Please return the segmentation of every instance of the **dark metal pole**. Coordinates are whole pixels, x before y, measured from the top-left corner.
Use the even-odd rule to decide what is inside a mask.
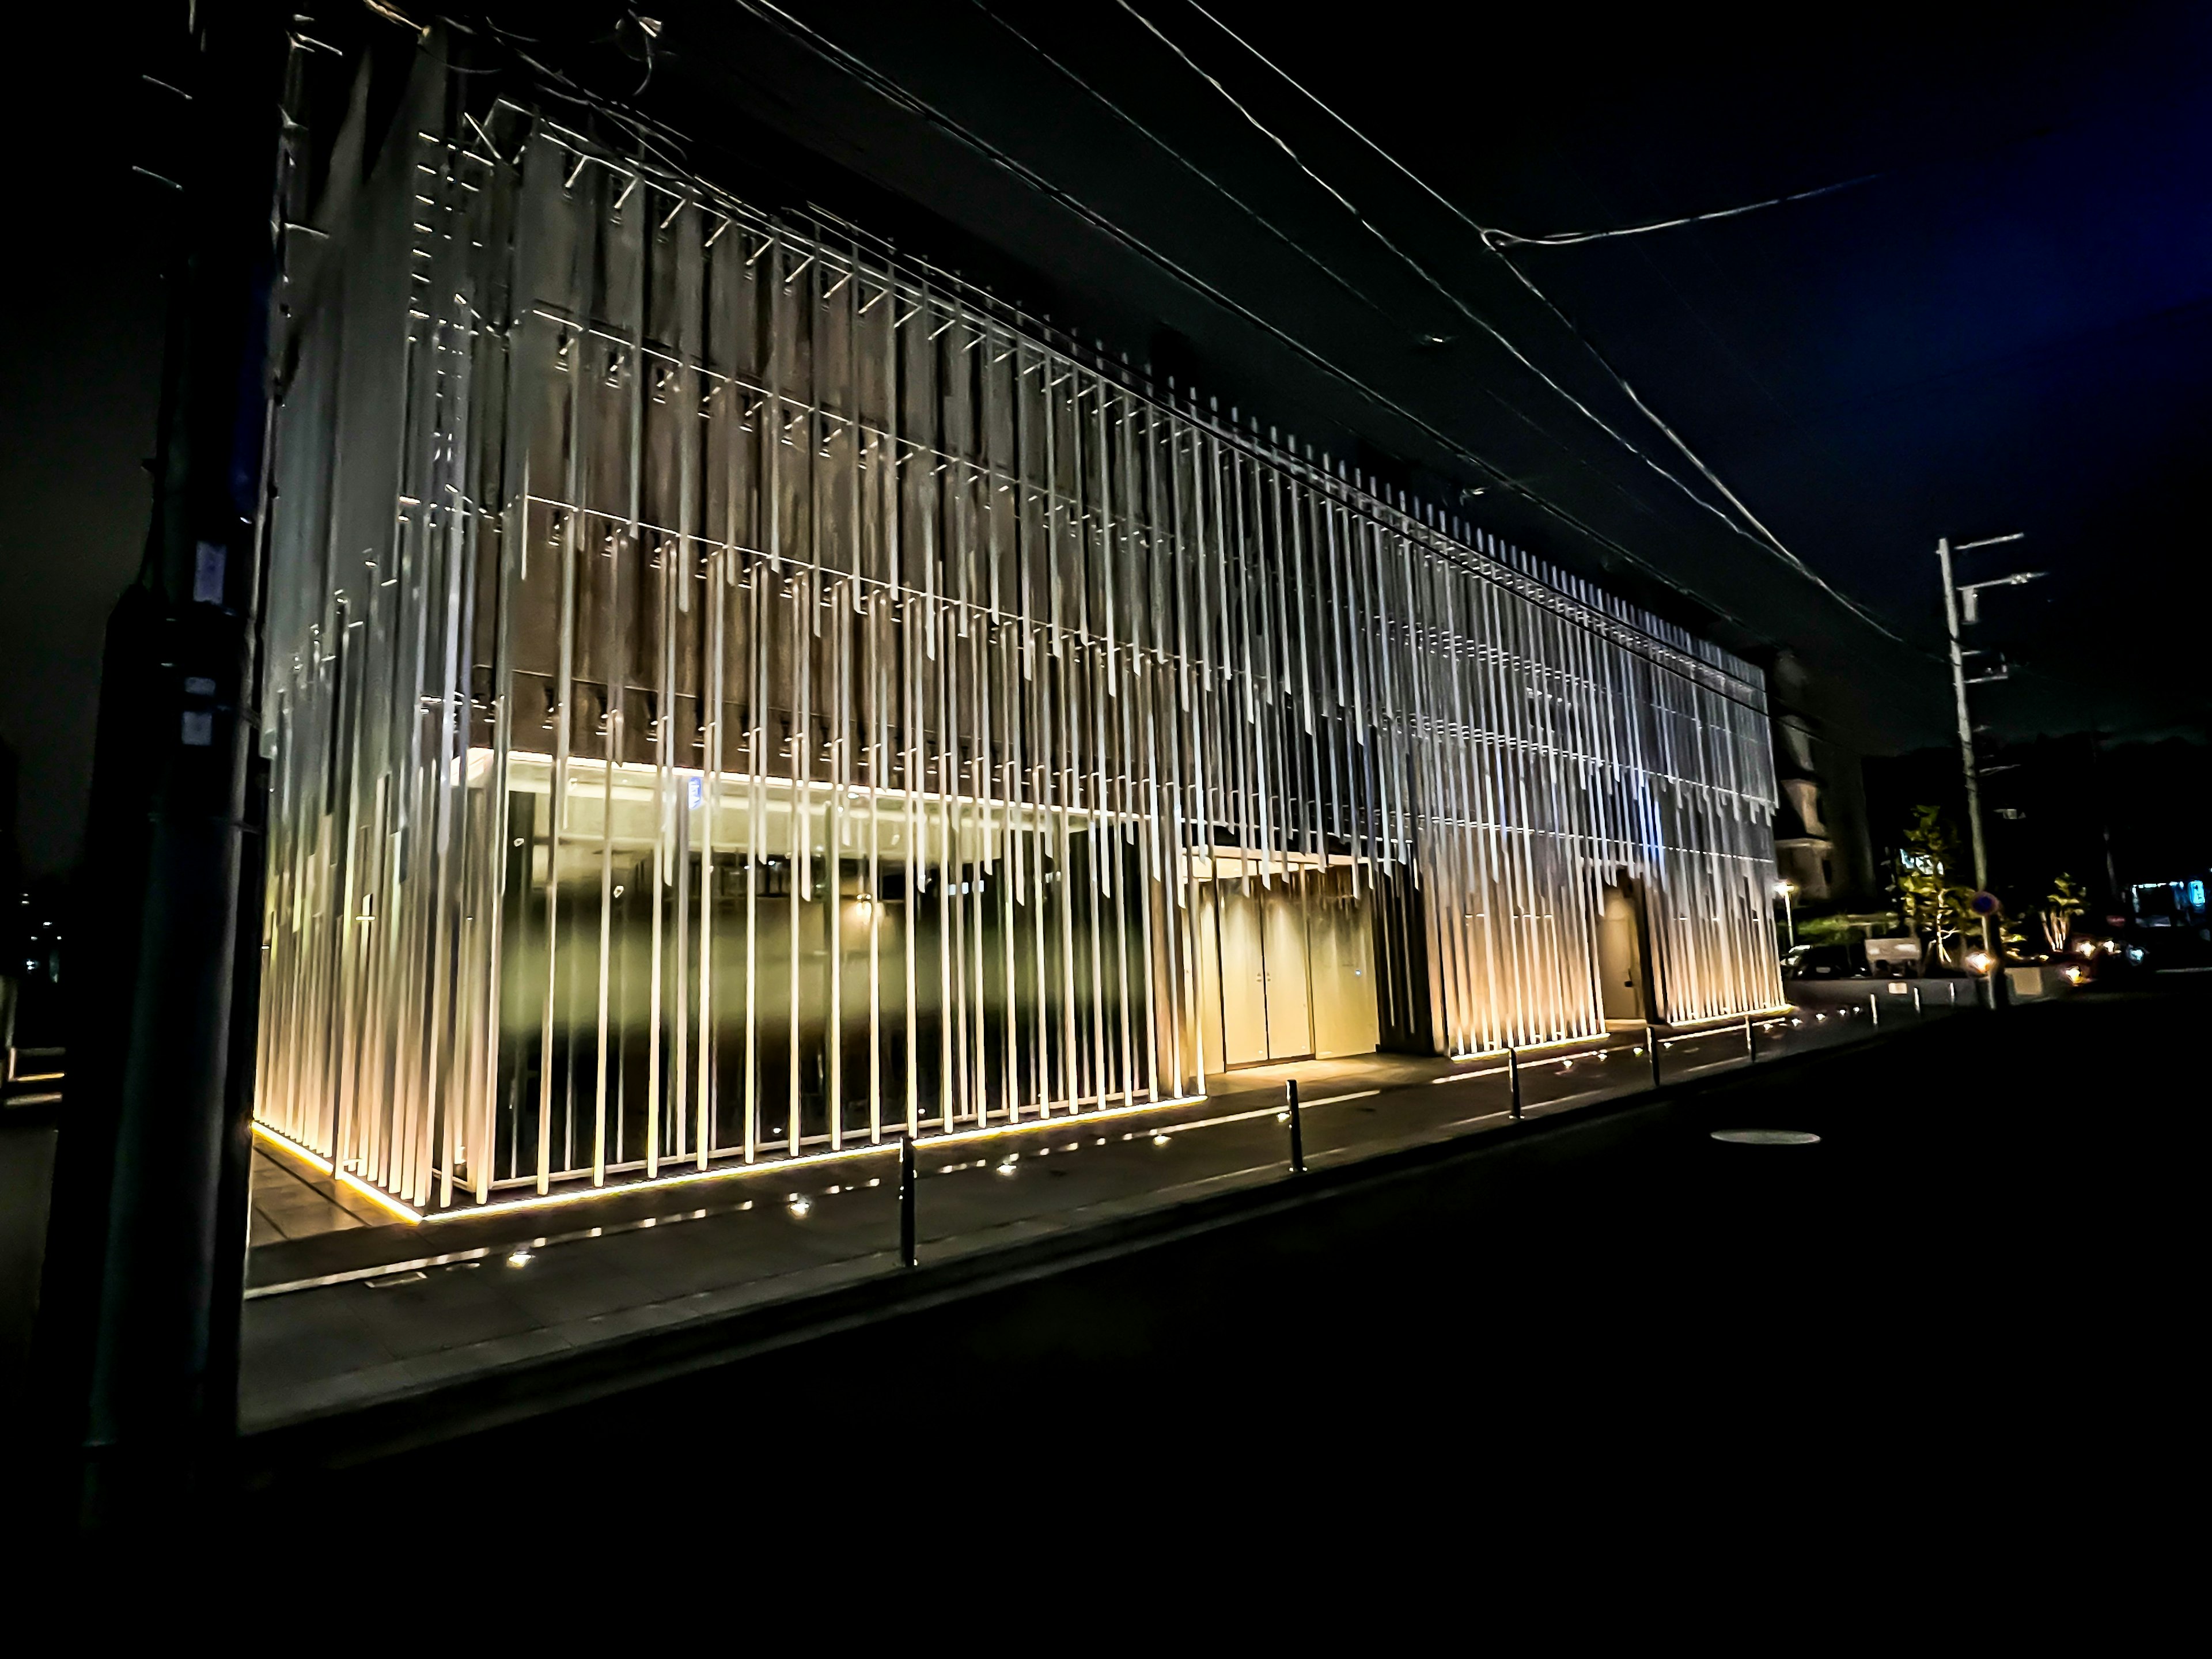
[[[1756,1063],[1756,1055],[1753,1023],[1751,1014],[1747,1012],[1743,1019],[1743,1035],[1747,1062]]]
[[[919,1265],[916,1228],[917,1180],[916,1162],[912,1139],[902,1136],[899,1145],[898,1194],[900,1211],[900,1255],[902,1266],[914,1268]]]
[[[1651,1087],[1656,1090],[1660,1086],[1659,1041],[1656,1028],[1648,1026],[1646,1048],[1649,1065]]]
[[[1298,1084],[1294,1079],[1285,1082],[1285,1098],[1289,1128],[1291,1170],[1294,1175],[1304,1175],[1307,1170],[1303,1143],[1302,1120]]]
[[[281,264],[283,100],[289,43],[284,9],[245,3],[198,13],[165,354],[153,516],[140,575],[118,602],[106,635],[72,1011],[70,1107],[59,1148],[36,1356],[40,1400],[59,1456],[60,1495],[77,1524],[145,1528],[179,1512],[234,1432],[237,1310],[246,1252],[260,892],[258,641],[271,390],[272,298]]]
[[[1513,1121],[1521,1121],[1523,1116],[1523,1103],[1522,1085],[1516,1047],[1509,1046],[1507,1049],[1510,1113]]]

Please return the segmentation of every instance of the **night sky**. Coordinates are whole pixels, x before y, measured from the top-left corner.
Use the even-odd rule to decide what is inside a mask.
[[[1988,638],[2022,666],[1984,706],[2005,732],[2203,732],[2203,491],[2212,411],[2212,11],[2167,5],[1934,18],[1926,9],[1810,14],[1767,27],[1551,6],[1503,24],[1455,7],[1321,10],[1226,3],[1209,9],[1480,223],[1528,235],[1628,226],[1864,178],[1848,189],[1721,222],[1514,255],[1523,270],[1787,547],[1876,621],[1863,621],[1706,507],[1718,497],[1492,251],[1183,0],[1039,5],[790,3],[787,9],[943,118],[900,109],[731,0],[665,4],[648,79],[616,8],[573,8],[590,45],[547,53],[605,88],[629,94],[691,139],[692,162],[768,206],[825,202],[1072,327],[1457,508],[1535,551],[1606,580],[1742,649],[1789,645],[1812,667],[1838,732],[1877,750],[1940,742],[1947,729],[1934,541],[2026,530],[1970,575],[2037,568],[2050,580],[1988,596]],[[99,56],[43,17],[21,62],[62,64],[46,93],[96,222],[15,268],[18,338],[0,362],[7,512],[0,554],[0,734],[22,755],[22,836],[34,872],[70,860],[83,808],[102,619],[139,555],[159,349],[161,189],[129,169],[161,165],[169,95],[138,83],[132,8],[108,10]],[[1121,228],[1115,240],[945,133],[949,124],[1003,152]],[[1427,274],[1414,271],[1252,124],[1267,127]],[[1556,388],[1496,345],[1436,285],[1510,338]],[[1139,14],[1247,106],[1249,121],[1139,21]]]

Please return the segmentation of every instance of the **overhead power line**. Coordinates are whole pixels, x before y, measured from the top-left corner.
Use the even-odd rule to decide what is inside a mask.
[[[1844,180],[1726,209],[1608,229],[1525,236],[1492,228],[1481,233],[1494,246],[1561,246],[1641,235],[1666,229],[1734,218],[1769,208],[1811,199],[1845,191],[1887,176],[1881,173],[1870,173]]]
[[[981,0],[970,0],[975,8],[1042,61],[1256,224],[1367,309],[1395,327],[1402,325],[1402,318],[1369,295],[1216,178],[1171,144],[1072,67]],[[1526,413],[1492,392],[1490,395],[1518,420],[1587,466],[1566,441],[1545,428]],[[1619,481],[1597,475],[1601,480],[1637,506],[1641,504]]]
[[[1191,8],[1366,148],[1473,231],[1486,247],[1559,320],[1632,403],[1741,516],[1741,526],[1682,483],[1560,388],[1595,422],[1741,535],[1782,560],[1789,568],[1881,635],[1901,644],[1904,638],[1874,613],[1828,582],[1777,537],[1635,390],[1622,374],[1507,255],[1494,236],[1524,240],[1479,223],[1196,0],[1185,0]],[[1116,2],[1211,86],[1310,179],[1344,207],[1429,283],[1525,364],[1528,362],[1501,333],[1474,314],[1371,223],[1350,200],[1301,160],[1280,136],[1267,127],[1215,77],[1205,70],[1127,0]],[[1844,187],[1839,184],[1813,194]]]
[[[980,0],[969,0],[975,9],[1043,62],[1093,99],[1184,170],[1218,194],[1323,276],[1376,315],[1389,318],[1392,313],[1218,180],[1200,167],[1028,34]]]
[[[1467,321],[1492,339],[1516,362],[1627,453],[1638,459],[1698,506],[1719,519],[1734,533],[1742,533],[1741,526],[1648,454],[1559,381],[1528,357],[1511,339],[1475,311],[1372,222],[1347,197],[1305,162],[1280,136],[1265,125],[1217,79],[1127,0],[1116,0],[1126,12],[1224,100],[1254,128],[1284,154],[1297,169],[1352,216],[1358,224]]]
[[[737,4],[891,104],[918,118],[1169,275],[1174,280],[1283,344],[1300,359],[1406,423],[1510,493],[1666,586],[1749,633],[1759,632],[1745,619],[1558,504],[1550,501],[1430,421],[1370,385],[1300,339],[909,91],[895,80],[769,0],[736,0]]]

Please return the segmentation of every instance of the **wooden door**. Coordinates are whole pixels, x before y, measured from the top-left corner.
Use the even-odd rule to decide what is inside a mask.
[[[1249,1065],[1269,1059],[1266,956],[1262,906],[1258,890],[1248,896],[1237,882],[1217,883],[1216,896],[1219,929],[1220,977],[1224,1030],[1223,1062],[1229,1066]]]
[[[1304,1057],[1313,1053],[1309,990],[1307,939],[1304,908],[1293,887],[1282,884],[1255,896],[1263,918],[1267,1055],[1271,1060]]]

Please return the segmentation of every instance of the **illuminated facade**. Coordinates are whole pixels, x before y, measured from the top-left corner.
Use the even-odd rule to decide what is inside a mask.
[[[1457,1053],[1770,1006],[1780,999],[1768,920],[1773,777],[1761,677],[1726,653],[1256,428],[1077,350],[993,299],[839,226],[765,216],[679,173],[506,103],[430,119],[366,187],[298,345],[280,424],[267,623],[266,749],[274,767],[258,1109],[263,1122],[405,1202],[428,1209],[1037,1115],[1194,1095],[1227,1066],[1389,1048]]]

